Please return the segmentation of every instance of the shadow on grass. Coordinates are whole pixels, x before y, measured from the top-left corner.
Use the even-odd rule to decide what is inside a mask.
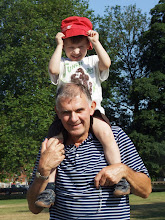
[[[17,213],[30,213],[29,209],[28,208],[23,210],[18,210]],[[46,208],[42,210],[42,213],[49,213],[49,209],[47,208]]]
[[[131,219],[147,219],[147,220],[151,218],[152,219],[157,220],[162,219],[160,220],[165,220],[165,201],[163,204],[163,202],[161,203],[146,204],[140,205],[131,205]]]
[[[26,194],[17,193],[17,194],[6,195],[4,194],[0,194],[0,200],[4,200],[17,199],[26,199]]]

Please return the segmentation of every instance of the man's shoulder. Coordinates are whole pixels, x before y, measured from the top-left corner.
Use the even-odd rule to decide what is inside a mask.
[[[116,126],[112,125],[111,128],[113,132],[117,133],[123,131],[121,127],[114,125]]]
[[[94,134],[94,133],[89,132],[88,136],[86,140],[86,142],[92,142],[96,143],[96,142],[101,145],[101,144]]]
[[[117,126],[111,126],[112,131],[116,140],[116,137],[118,139],[119,138],[123,138],[121,137],[126,138],[127,136],[127,135],[123,129],[121,127]]]

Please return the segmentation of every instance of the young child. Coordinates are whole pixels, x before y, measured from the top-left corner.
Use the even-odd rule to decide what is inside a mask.
[[[96,31],[92,30],[92,24],[89,19],[85,17],[81,17],[73,16],[74,17],[69,17],[63,20],[61,24],[61,32],[57,33],[56,38],[57,46],[50,60],[49,65],[49,72],[51,80],[54,85],[73,81],[77,79],[81,81],[81,83],[88,87],[91,93],[92,98],[96,103],[96,110],[93,118],[92,129],[94,134],[101,143],[103,147],[106,159],[109,164],[121,163],[120,152],[115,140],[108,120],[105,115],[105,111],[101,105],[102,97],[102,92],[101,83],[107,79],[109,75],[109,68],[111,64],[111,61],[107,53],[100,43],[99,39],[99,35]],[[120,196],[125,195],[130,193],[130,187],[126,180],[122,179],[115,187],[114,196]],[[42,194],[37,202],[36,200],[36,205],[44,207],[49,207],[44,205]],[[97,55],[87,56],[87,51],[94,48]],[[49,182],[53,181],[56,175],[52,172],[50,177]],[[62,54],[63,48],[67,57],[68,58],[62,58]]]

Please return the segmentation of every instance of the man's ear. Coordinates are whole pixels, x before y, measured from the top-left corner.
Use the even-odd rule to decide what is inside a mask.
[[[91,117],[94,113],[96,106],[96,102],[94,101],[92,101],[90,111],[90,113]]]
[[[56,113],[58,116],[59,118],[59,113],[56,107],[56,105],[54,108]]]

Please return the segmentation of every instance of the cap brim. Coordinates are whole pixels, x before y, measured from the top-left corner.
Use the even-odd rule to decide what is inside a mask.
[[[65,32],[62,33],[66,36],[63,37],[61,38],[66,39],[72,37],[81,35],[86,36],[88,36],[87,31],[81,29],[75,28],[71,28],[73,29],[70,29]],[[93,49],[92,43],[90,41],[90,45],[88,49],[91,50]]]

